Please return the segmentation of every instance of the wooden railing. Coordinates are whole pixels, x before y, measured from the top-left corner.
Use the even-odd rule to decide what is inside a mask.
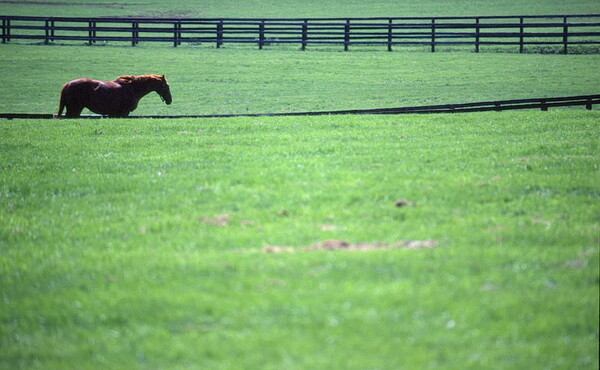
[[[585,15],[510,16],[350,18],[265,19],[229,18],[214,19],[190,18],[87,18],[0,16],[2,44],[15,40],[36,40],[46,43],[76,41],[82,41],[90,45],[102,42],[125,42],[134,46],[142,42],[160,42],[169,43],[176,47],[183,43],[208,44],[218,48],[228,44],[256,44],[259,49],[276,44],[296,44],[303,50],[312,45],[341,45],[347,51],[351,46],[370,45],[385,46],[389,52],[394,48],[415,45],[425,46],[434,53],[439,47],[450,45],[468,45],[476,52],[487,46],[516,46],[521,53],[529,46],[542,46],[558,48],[559,52],[568,53],[571,46],[578,45],[585,47],[600,45],[600,14]]]
[[[365,114],[374,115],[420,114],[427,113],[457,113],[512,110],[521,109],[540,109],[546,112],[549,108],[571,106],[584,106],[588,110],[592,110],[594,105],[600,104],[600,95],[589,95],[562,97],[539,98],[491,101],[455,104],[389,108],[324,111],[295,112],[281,113],[208,114],[131,116],[127,118],[153,118],[157,119],[164,118],[170,119],[181,118],[212,118],[245,117],[284,116],[310,116],[333,115]],[[0,119],[49,119],[54,118],[54,114],[26,113],[0,113]],[[81,118],[104,118],[105,116],[94,114],[92,115],[82,115]]]

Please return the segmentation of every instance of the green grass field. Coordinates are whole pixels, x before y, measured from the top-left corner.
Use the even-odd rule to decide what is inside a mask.
[[[231,369],[598,369],[599,317],[600,114],[596,106],[592,112],[580,108],[444,115],[346,116],[213,119],[0,120],[0,369],[162,369],[166,368]],[[65,82],[82,76],[110,80],[122,74],[164,73],[170,80],[174,103],[166,107],[155,94],[143,99],[134,114],[176,114],[251,113],[390,107],[599,93],[600,55],[558,55],[451,52],[305,50],[184,47],[175,49],[164,45],[116,46],[13,45],[0,45],[0,112],[52,113],[57,111],[60,88]],[[600,13],[597,1],[492,2],[426,1],[404,3],[324,2],[171,2],[166,12],[161,2],[82,2],[0,4],[0,14],[58,15],[243,16],[363,16]]]
[[[598,362],[598,121],[598,112],[554,111],[384,117],[360,116],[261,119],[4,121],[0,127],[0,232],[2,297],[1,316],[1,363],[3,368],[168,368],[528,368],[594,368]],[[436,240],[436,248],[362,251],[305,251],[301,248],[326,240],[392,244],[398,241]],[[262,253],[266,246],[292,246],[296,253]],[[394,205],[399,198],[407,201],[404,207]]]
[[[170,81],[174,102],[171,106],[164,105],[155,93],[141,100],[135,114],[185,114],[254,113],[376,108],[472,102],[476,101],[593,94],[600,92],[600,81],[595,73],[600,67],[600,55],[561,55],[476,53],[370,52],[344,52],[217,49],[172,48],[168,47],[116,47],[1,45],[0,62],[7,72],[0,75],[0,83],[8,88],[0,90],[0,112],[56,113],[62,84],[83,76],[110,81],[123,74],[164,73]]]

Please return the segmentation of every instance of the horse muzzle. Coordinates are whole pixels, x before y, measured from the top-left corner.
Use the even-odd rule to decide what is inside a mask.
[[[167,88],[157,89],[155,90],[157,94],[161,99],[164,102],[168,105],[170,105],[172,102],[172,96],[170,92],[170,90],[167,86]]]
[[[172,96],[169,94],[168,94],[164,96],[160,94],[159,95],[162,101],[169,105],[172,103]]]

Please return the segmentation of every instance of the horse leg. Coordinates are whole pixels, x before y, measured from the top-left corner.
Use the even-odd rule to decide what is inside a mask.
[[[110,118],[126,118],[128,117],[130,112],[128,111],[121,111],[119,112],[108,114],[109,119]]]
[[[61,116],[66,104],[65,97],[65,89],[63,88],[61,92],[61,94],[59,104],[59,109],[56,115],[56,118],[60,120]]]
[[[75,105],[67,105],[66,108],[66,112],[65,117],[68,118],[79,118],[84,107],[83,106]]]

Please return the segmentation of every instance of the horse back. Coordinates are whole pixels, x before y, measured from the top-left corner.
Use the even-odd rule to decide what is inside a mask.
[[[67,83],[63,86],[63,89],[92,89],[94,90],[100,87],[104,87],[110,89],[118,89],[122,86],[112,81],[105,81],[97,80],[86,78],[80,78],[71,81]]]
[[[61,96],[67,107],[82,107],[75,109],[87,108],[96,113],[114,115],[122,115],[126,110],[128,113],[131,104],[128,100],[121,85],[112,81],[107,81],[95,80],[87,78],[80,78],[71,81],[64,85]]]

